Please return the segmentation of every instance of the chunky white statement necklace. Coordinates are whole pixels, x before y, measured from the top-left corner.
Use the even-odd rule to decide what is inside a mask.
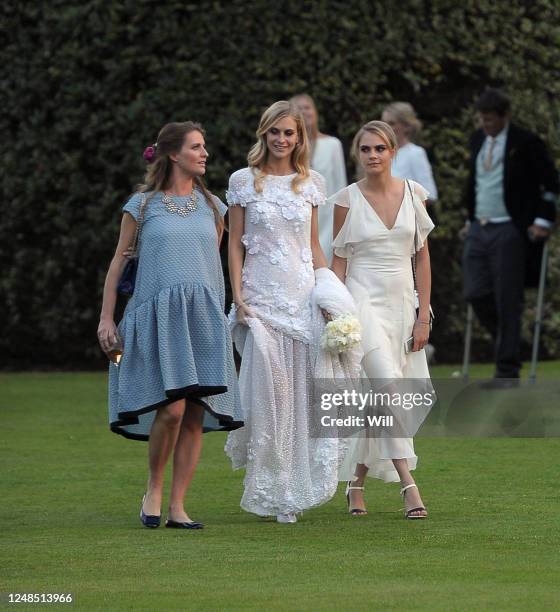
[[[164,194],[161,198],[168,213],[177,214],[184,217],[196,210],[198,206],[197,201],[196,192],[194,188],[192,192],[189,196],[180,196],[169,194]],[[179,199],[179,203],[175,201]]]

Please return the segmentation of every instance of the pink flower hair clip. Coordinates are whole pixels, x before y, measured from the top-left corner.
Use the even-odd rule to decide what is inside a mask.
[[[153,163],[153,162],[155,158],[157,146],[157,143],[154,144],[149,146],[144,150],[143,155],[144,160],[149,164]]]

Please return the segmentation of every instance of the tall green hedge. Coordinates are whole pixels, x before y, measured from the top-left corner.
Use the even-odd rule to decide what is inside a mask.
[[[440,225],[433,238],[434,306],[439,318],[433,337],[442,362],[460,357],[465,306],[461,300],[458,231],[465,217],[459,203],[468,154],[466,146],[473,119],[472,102],[486,83],[504,86],[513,99],[516,120],[544,136],[558,160],[560,33],[560,7],[557,0],[486,0],[326,1],[210,0],[196,3],[183,0],[73,0],[39,3],[5,0],[1,8],[4,44],[0,48],[3,105],[0,119],[3,155],[0,230],[0,351],[3,367],[95,367],[104,363],[95,342],[104,275],[117,239],[121,205],[143,174],[142,150],[155,140],[159,127],[171,120],[195,119],[205,124],[211,158],[207,178],[211,189],[222,195],[229,173],[243,165],[261,111],[272,102],[306,90],[317,99],[323,131],[340,136],[347,148],[356,129],[365,121],[377,117],[386,102],[396,99],[411,101],[426,125],[420,142],[434,154],[436,179],[441,192]],[[560,356],[559,247],[555,239],[544,338],[547,355]],[[488,356],[488,342],[483,337],[475,343],[475,357]]]

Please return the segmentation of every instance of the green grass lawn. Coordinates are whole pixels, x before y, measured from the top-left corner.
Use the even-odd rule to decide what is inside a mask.
[[[138,512],[146,477],[146,444],[121,438],[109,432],[106,420],[106,379],[104,373],[0,374],[1,398],[2,531],[0,592],[73,592],[77,609],[292,610],[546,610],[559,609],[560,500],[558,474],[559,438],[418,438],[416,446],[420,460],[416,476],[431,515],[427,521],[404,521],[397,486],[369,480],[366,495],[370,514],[356,519],[346,514],[342,485],[331,503],[306,513],[297,525],[282,525],[247,514],[239,508],[243,473],[231,471],[223,451],[225,433],[206,434],[201,462],[186,505],[192,517],[207,524],[203,531],[147,530],[139,523]],[[539,377],[558,377],[559,362],[539,365]],[[440,367],[433,370],[434,377],[448,377],[455,368]],[[489,376],[490,366],[475,366],[472,376]],[[20,604],[11,608],[34,609]]]

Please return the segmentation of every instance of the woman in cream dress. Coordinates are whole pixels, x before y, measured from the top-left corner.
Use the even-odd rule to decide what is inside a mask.
[[[392,161],[392,175],[402,179],[410,179],[420,184],[427,190],[429,197],[426,203],[426,209],[433,222],[437,224],[436,203],[438,196],[437,187],[434,178],[432,168],[425,149],[414,142],[422,128],[422,123],[418,118],[415,110],[410,103],[397,101],[386,106],[382,114],[382,120],[393,128],[397,139],[398,149]],[[436,350],[432,344],[428,344],[425,348],[428,362],[432,361]]]
[[[428,379],[429,375],[424,349],[429,333],[430,266],[426,237],[434,226],[426,212],[424,203],[428,195],[422,186],[412,181],[406,182],[391,176],[391,162],[398,146],[391,126],[379,121],[372,121],[361,128],[354,139],[352,152],[364,170],[365,178],[335,194],[331,199],[335,203],[334,222],[334,249],[333,270],[346,285],[356,302],[362,327],[363,371],[369,380]],[[375,437],[353,437],[350,450],[341,471],[341,479],[351,481],[347,491],[349,510],[354,514],[365,514],[363,491],[365,476],[378,477],[387,482],[400,481],[405,504],[405,518],[425,518],[427,514],[410,471],[415,469],[417,461],[412,438]],[[416,263],[419,310],[416,316],[411,256],[416,252]],[[405,353],[405,342],[411,335],[414,339],[412,351]]]
[[[327,198],[347,186],[346,169],[342,144],[339,139],[333,136],[321,133],[318,126],[318,113],[313,98],[307,94],[298,94],[292,98],[292,102],[297,106],[303,117],[310,147],[311,163],[311,168],[324,177]],[[328,202],[319,208],[318,216],[320,244],[328,262],[332,260],[332,241],[333,211],[334,207],[332,203]]]

